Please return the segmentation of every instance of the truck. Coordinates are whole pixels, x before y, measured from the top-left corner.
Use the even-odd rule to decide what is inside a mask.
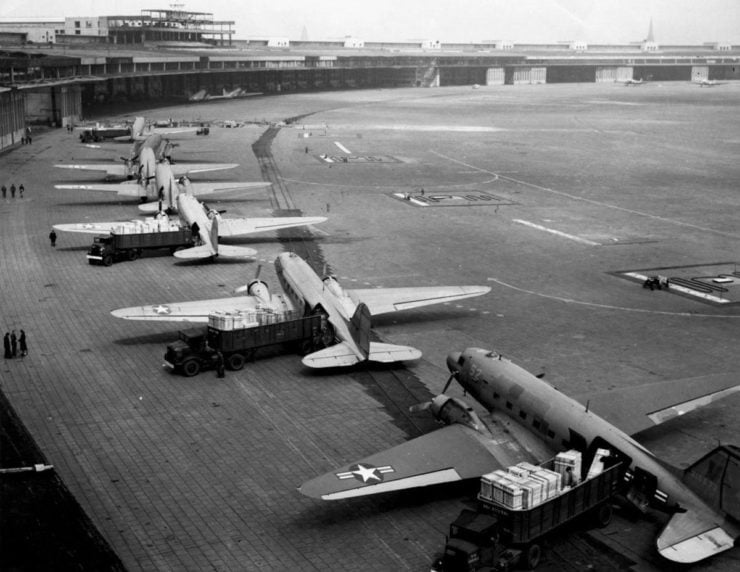
[[[597,526],[605,526],[611,521],[613,497],[623,490],[626,462],[617,462],[599,474],[561,492],[555,496],[528,509],[512,509],[500,503],[481,498],[480,493],[476,510],[464,509],[450,526],[444,552],[432,565],[432,572],[467,572],[506,571],[517,566],[532,570],[539,564],[541,557],[541,542],[544,536],[574,519],[589,514]],[[540,466],[544,468],[553,468],[552,460]]]
[[[260,348],[289,343],[302,352],[309,352],[322,347],[329,331],[325,315],[315,314],[307,316],[240,328],[224,329],[210,325],[206,328],[180,331],[177,341],[168,345],[164,358],[164,366],[186,377],[196,376],[201,370],[218,368],[219,360],[223,360],[224,366],[231,370],[241,370],[247,361],[252,359]]]
[[[188,248],[195,245],[195,238],[191,230],[186,227],[177,227],[177,230],[167,230],[151,232],[145,232],[125,233],[114,231],[105,236],[96,236],[86,255],[89,264],[96,265],[110,266],[115,262],[126,260],[132,261],[138,259],[144,250],[168,249],[172,253],[183,248]]]

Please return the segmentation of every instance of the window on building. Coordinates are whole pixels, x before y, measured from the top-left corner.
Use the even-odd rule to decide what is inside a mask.
[[[81,27],[80,25],[80,21],[75,21],[74,23],[74,27],[76,28],[80,28]]]

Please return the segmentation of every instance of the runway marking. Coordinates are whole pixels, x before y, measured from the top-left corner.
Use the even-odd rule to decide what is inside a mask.
[[[600,246],[600,243],[594,242],[583,238],[546,227],[527,221],[519,219],[513,219],[513,222],[550,233],[555,235],[588,245],[593,246]]]
[[[398,188],[398,184],[391,187],[384,185],[356,185],[316,181],[309,181],[291,178],[281,177],[281,180],[287,183],[291,183],[309,185],[314,185],[324,187],[332,187],[351,188],[364,189],[368,188],[386,190],[392,188]],[[495,175],[494,177],[483,181],[471,183],[458,183],[442,184],[434,186],[425,185],[425,189],[450,189],[466,187],[473,185],[484,185],[493,183],[497,181],[499,175]]]
[[[722,231],[694,224],[619,206],[604,202],[579,196],[534,184],[479,167],[435,151],[431,152],[440,157],[459,164],[497,177],[501,180],[505,180],[541,191],[568,198],[575,201],[579,201],[651,219],[669,223],[698,230],[705,232],[736,239],[740,238],[737,234]]]
[[[351,154],[350,150],[347,149],[344,145],[337,141],[334,142],[334,143],[340,150],[349,155],[350,154]]]
[[[516,291],[544,298],[567,303],[602,309],[623,311],[647,314],[686,317],[717,318],[736,319],[740,319],[740,315],[703,314],[687,312],[674,312],[636,308],[633,308],[588,302],[568,298],[545,294],[522,288],[509,284],[498,279],[489,277],[487,280]]]

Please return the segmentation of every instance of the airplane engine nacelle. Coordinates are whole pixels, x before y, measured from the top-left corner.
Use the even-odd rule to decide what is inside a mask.
[[[473,409],[460,399],[450,397],[443,394],[435,397],[432,401],[432,410],[434,417],[448,425],[457,423],[465,425],[477,431],[481,430],[482,424],[480,419]]]
[[[323,278],[323,284],[325,288],[336,296],[340,298],[344,296],[343,290],[334,276],[327,276]]]
[[[258,280],[253,280],[248,284],[247,289],[247,293],[252,296],[254,296],[264,303],[269,303],[271,298],[267,284],[265,282]]]

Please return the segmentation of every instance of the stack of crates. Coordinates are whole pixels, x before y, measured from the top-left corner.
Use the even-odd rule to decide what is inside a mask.
[[[218,311],[209,313],[208,320],[208,325],[213,328],[224,331],[254,327],[259,324],[253,319],[253,313],[240,311]]]
[[[573,485],[580,483],[582,471],[582,456],[580,451],[574,450],[570,450],[556,454],[554,461],[554,468],[556,472],[560,474],[562,481],[563,487],[570,486],[568,474],[570,468],[573,480]]]
[[[498,470],[487,474],[482,477],[479,499],[483,501],[498,503],[510,509],[521,509],[528,510],[560,494],[561,486],[561,479],[558,473],[530,463],[523,462],[504,470]]]
[[[593,478],[601,474],[605,470],[604,459],[610,456],[610,452],[608,449],[598,448],[596,451],[594,458],[590,467],[586,478],[589,479]]]

